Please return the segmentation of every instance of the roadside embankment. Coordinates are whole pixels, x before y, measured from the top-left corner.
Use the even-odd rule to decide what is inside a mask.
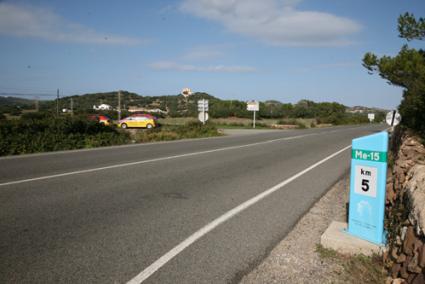
[[[388,252],[384,254],[383,258],[386,269],[387,268],[392,279],[388,279],[388,283],[425,283],[425,148],[418,138],[400,130],[396,130],[392,135],[390,157],[392,162],[389,166],[389,173],[387,178],[386,219],[386,226],[388,233]]]

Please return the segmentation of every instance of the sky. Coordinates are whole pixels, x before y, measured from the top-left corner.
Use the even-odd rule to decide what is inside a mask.
[[[19,0],[0,2],[0,93],[10,93],[55,95],[58,88],[61,96],[118,90],[126,90],[147,96],[179,94],[183,88],[188,87],[195,92],[206,92],[221,99],[256,100],[276,100],[293,103],[303,99],[318,101],[335,101],[350,106],[360,105],[390,109],[397,107],[402,97],[402,88],[391,86],[377,75],[370,75],[362,65],[362,57],[369,51],[379,55],[396,55],[406,41],[398,37],[397,19],[400,14],[408,12],[425,17],[425,0],[415,0],[211,0],[150,1],[146,0],[122,1],[79,0],[69,1]],[[409,42],[411,47],[424,48],[424,42]]]

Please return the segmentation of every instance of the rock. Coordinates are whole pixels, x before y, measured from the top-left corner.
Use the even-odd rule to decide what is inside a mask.
[[[396,247],[393,247],[391,250],[391,257],[393,260],[397,260],[398,258],[398,252]]]
[[[400,273],[399,271],[401,278],[406,279],[410,276],[409,275],[407,268],[407,264],[405,263],[401,266]],[[406,261],[410,261],[409,259]]]
[[[406,234],[407,230],[407,226],[403,226],[401,230],[401,240],[404,241],[405,239]],[[408,219],[407,222],[409,223]]]
[[[395,264],[391,269],[391,277],[393,278],[397,278],[401,268],[401,264]]]
[[[382,260],[384,264],[387,262],[388,258],[389,255],[387,250],[383,252],[382,256]]]
[[[411,213],[416,221],[419,228],[421,228],[417,230],[422,233],[425,228],[425,205],[424,207],[425,201],[425,165],[416,165],[410,170],[409,175],[411,174],[414,177],[406,183],[407,195],[411,204]]]
[[[393,279],[392,284],[403,284],[407,282],[405,280],[400,278],[395,278],[397,279]]]
[[[398,257],[396,261],[396,263],[401,263],[405,262],[407,257],[406,256],[404,253],[401,253]]]
[[[393,203],[394,199],[395,201],[396,195],[393,188],[393,184],[392,182],[389,184],[387,184],[386,193],[386,198],[388,202],[389,203]]]
[[[411,283],[412,284],[421,284],[425,283],[425,277],[424,273],[420,273],[416,275],[416,276]]]
[[[405,240],[403,246],[403,250],[405,254],[409,255],[413,255],[413,243],[414,243],[416,238],[414,234],[414,231],[413,226],[409,226],[407,229]]]
[[[411,157],[407,157],[407,159],[399,161],[398,160],[397,166],[403,170],[405,172],[409,169],[411,168],[414,163],[411,159]],[[416,155],[409,151],[409,155],[414,156]]]
[[[418,265],[423,268],[425,268],[425,245],[424,243],[421,248],[419,248],[418,253],[419,257],[418,255]]]
[[[416,274],[412,274],[414,273],[410,274],[408,278],[407,279],[407,283],[411,283],[414,279],[416,276]]]
[[[422,247],[423,246],[423,242],[418,238],[417,237],[413,245],[414,249],[414,253],[416,253],[417,254]]]
[[[399,182],[402,186],[406,180],[406,177],[404,173],[403,173],[399,175]]]
[[[418,266],[418,255],[416,251],[414,255],[408,264],[407,268],[409,272],[415,273],[419,273],[422,272],[422,268]]]
[[[402,242],[400,236],[396,236],[396,242],[397,246],[401,246],[402,244]]]

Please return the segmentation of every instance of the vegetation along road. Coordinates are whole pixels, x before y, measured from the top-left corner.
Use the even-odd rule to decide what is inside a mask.
[[[288,233],[296,222],[316,200],[348,170],[350,157],[349,145],[352,139],[384,129],[384,125],[365,125],[291,131],[271,132],[193,140],[123,146],[85,150],[0,158],[0,200],[2,209],[0,213],[0,282],[65,283],[140,283],[219,283],[236,281],[263,258],[272,247]]]

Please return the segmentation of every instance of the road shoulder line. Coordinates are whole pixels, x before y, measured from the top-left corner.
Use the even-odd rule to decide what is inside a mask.
[[[179,158],[199,155],[211,153],[237,149],[249,147],[281,141],[292,140],[310,136],[319,135],[316,133],[310,133],[312,134],[307,134],[289,137],[280,138],[258,142],[247,144],[220,148],[183,154],[170,156],[151,159],[132,162],[124,163],[101,167],[88,169],[62,173],[32,178],[18,180],[0,183],[0,187],[18,184],[36,181],[49,179],[67,176],[87,173],[100,171],[143,164],[151,163],[155,162],[175,159]]]

